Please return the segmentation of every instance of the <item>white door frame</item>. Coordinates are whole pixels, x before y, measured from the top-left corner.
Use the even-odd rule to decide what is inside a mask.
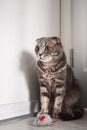
[[[71,34],[72,36],[71,32],[72,28],[71,23],[71,0],[61,0],[61,40],[63,44],[64,48],[67,58],[67,61],[69,65],[70,63],[70,49],[72,49],[72,41]]]

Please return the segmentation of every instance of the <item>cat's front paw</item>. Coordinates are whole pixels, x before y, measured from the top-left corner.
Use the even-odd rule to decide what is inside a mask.
[[[37,117],[39,117],[44,114],[48,114],[48,111],[40,111],[39,113],[38,111]]]
[[[60,111],[59,111],[55,109],[52,114],[52,116],[54,119],[58,119],[58,115]]]
[[[52,116],[54,119],[58,119],[58,113],[54,112],[53,112]]]

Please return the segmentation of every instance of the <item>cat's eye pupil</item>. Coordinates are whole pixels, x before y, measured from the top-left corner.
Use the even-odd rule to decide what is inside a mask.
[[[39,46],[36,46],[35,50],[38,51],[39,51]]]
[[[45,50],[48,51],[49,51],[49,46],[46,46]]]

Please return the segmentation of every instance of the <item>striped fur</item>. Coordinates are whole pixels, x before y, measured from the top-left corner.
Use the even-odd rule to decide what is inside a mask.
[[[37,42],[35,49],[36,54],[38,59],[37,64],[37,72],[38,78],[40,85],[41,104],[41,109],[40,113],[48,113],[54,118],[58,118],[58,114],[60,118],[64,120],[67,120],[67,115],[70,116],[70,121],[75,115],[73,109],[76,105],[80,97],[80,92],[78,83],[74,76],[73,72],[70,66],[68,64],[67,66],[66,58],[61,42],[59,38],[57,37],[47,37],[49,38],[43,37],[45,38],[40,38],[36,40]],[[64,114],[64,119],[63,117]],[[75,119],[74,117],[73,119]],[[67,113],[69,114],[66,114]]]

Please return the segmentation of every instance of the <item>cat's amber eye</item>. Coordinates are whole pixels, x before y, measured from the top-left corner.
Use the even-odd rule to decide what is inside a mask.
[[[49,45],[48,47],[47,45],[45,48],[46,51],[49,51],[50,49]]]
[[[38,52],[39,50],[39,46],[36,46],[35,51]]]

